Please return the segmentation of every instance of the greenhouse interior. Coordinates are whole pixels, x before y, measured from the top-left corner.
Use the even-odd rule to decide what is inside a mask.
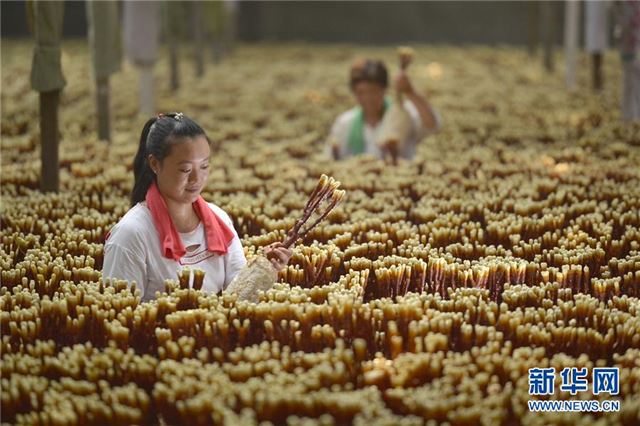
[[[385,425],[640,425],[640,0],[495,1],[28,1],[1,2],[0,300],[1,425]]]

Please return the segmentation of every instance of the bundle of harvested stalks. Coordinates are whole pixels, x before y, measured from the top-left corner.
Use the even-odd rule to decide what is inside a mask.
[[[340,202],[345,194],[345,190],[339,190],[340,182],[323,174],[308,200],[301,216],[287,234],[282,246],[288,249],[298,241],[302,239],[326,217]],[[260,290],[266,291],[277,281],[277,272],[267,257],[263,254],[259,254],[251,260],[243,270],[234,278],[225,291],[229,293],[236,293],[240,299],[257,302]]]
[[[412,125],[411,117],[405,108],[403,102],[403,97],[401,91],[396,91],[396,98],[383,118],[381,134],[377,142],[386,157],[390,157],[393,163],[397,163],[397,159],[411,133]],[[405,73],[413,57],[413,50],[408,47],[401,47],[397,50],[401,73]]]

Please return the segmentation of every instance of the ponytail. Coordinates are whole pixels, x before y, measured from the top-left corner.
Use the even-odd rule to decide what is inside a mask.
[[[150,119],[144,124],[139,143],[139,147],[133,162],[134,183],[130,198],[132,208],[138,203],[145,200],[147,191],[156,180],[156,176],[150,166],[148,159],[149,155],[153,155],[160,163],[169,153],[172,145],[186,138],[191,138],[202,135],[206,137],[204,130],[192,120],[181,113],[166,113]]]
[[[134,185],[131,194],[131,206],[135,206],[138,202],[143,201],[149,188],[155,180],[155,176],[148,162],[147,141],[151,127],[156,123],[157,119],[155,117],[148,120],[144,125],[140,139],[138,150],[133,163],[134,181]]]

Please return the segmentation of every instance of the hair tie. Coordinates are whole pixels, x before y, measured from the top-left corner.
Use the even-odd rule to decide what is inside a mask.
[[[179,122],[181,122],[184,115],[182,112],[178,112],[174,113],[167,113],[169,114],[159,113],[157,116],[157,120],[159,120],[165,117],[169,117],[174,119]]]

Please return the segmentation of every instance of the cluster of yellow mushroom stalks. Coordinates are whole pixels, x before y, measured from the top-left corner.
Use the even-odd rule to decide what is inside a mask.
[[[339,190],[340,182],[323,174],[310,196],[303,210],[302,215],[288,232],[286,238],[282,244],[284,248],[289,248],[299,240],[304,239],[343,199],[345,195],[345,190]],[[255,302],[259,300],[260,293],[269,289],[277,280],[277,272],[271,263],[265,256],[258,255],[249,261],[246,267],[242,269],[225,290],[228,293],[236,293],[240,299]]]
[[[399,159],[397,167],[366,155],[335,161],[325,152],[326,133],[334,118],[354,105],[344,74],[355,57],[364,55],[396,64],[399,53],[386,47],[315,45],[243,45],[199,79],[187,79],[175,93],[166,83],[157,85],[157,111],[182,111],[202,125],[213,144],[208,178],[201,195],[227,212],[254,269],[264,267],[265,289],[247,297],[231,292],[212,294],[203,290],[204,272],[194,268],[182,270],[148,301],[142,301],[138,284],[102,278],[105,234],[129,211],[133,160],[145,117],[138,117],[130,95],[138,90],[136,68],[126,66],[111,78],[112,143],[97,141],[89,51],[83,41],[64,40],[62,60],[67,83],[60,103],[60,193],[38,192],[40,167],[38,99],[29,82],[33,43],[2,38],[0,181],[0,424],[5,425],[231,425],[264,426],[351,425],[384,426],[552,425],[637,426],[640,416],[640,124],[619,122],[619,86],[608,83],[597,96],[587,90],[565,91],[562,76],[534,67],[526,51],[516,47],[413,46],[422,65],[413,67],[411,82],[444,117],[442,130],[420,142],[414,160]],[[556,375],[555,393],[539,399],[552,401],[607,400],[621,404],[619,412],[533,412],[529,410],[529,368],[554,368]],[[573,395],[559,389],[560,372],[566,367],[619,369],[619,393],[592,395],[591,390]],[[267,245],[286,241],[293,253],[287,267],[276,273],[262,253]],[[603,72],[612,83],[623,77],[614,51],[604,53]],[[169,82],[169,61],[159,61],[154,70],[158,82]],[[325,200],[303,225],[299,222],[319,199]],[[588,67],[582,68],[577,81],[589,81]]]

